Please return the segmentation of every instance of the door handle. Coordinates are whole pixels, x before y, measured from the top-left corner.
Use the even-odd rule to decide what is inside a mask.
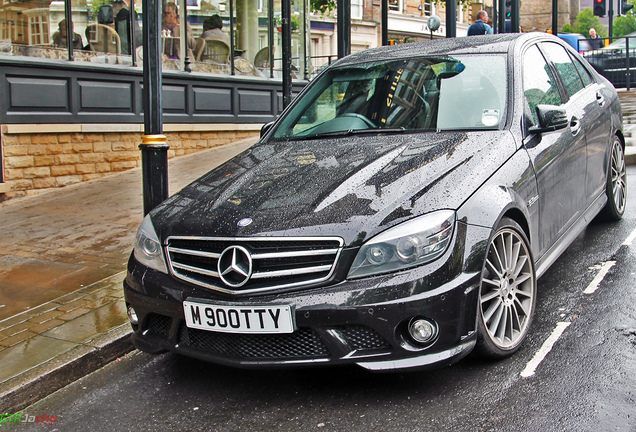
[[[605,103],[605,99],[601,93],[599,92],[601,91],[597,91],[596,93],[596,97],[597,103],[601,106],[603,106]]]
[[[577,135],[581,128],[581,124],[579,120],[576,116],[573,116],[570,121],[570,127],[572,135]]]

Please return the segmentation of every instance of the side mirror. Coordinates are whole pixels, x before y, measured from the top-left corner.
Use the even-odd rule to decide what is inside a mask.
[[[536,112],[539,124],[539,125],[531,127],[529,130],[530,133],[535,134],[546,132],[555,131],[567,127],[568,121],[565,109],[552,105],[536,105]]]
[[[273,126],[274,122],[273,121],[263,125],[260,132],[260,138],[267,134],[267,133],[271,128]]]

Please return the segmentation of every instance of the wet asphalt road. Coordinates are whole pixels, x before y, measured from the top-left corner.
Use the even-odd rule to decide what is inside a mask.
[[[101,431],[306,431],[636,431],[636,240],[630,245],[622,244],[636,228],[636,167],[628,167],[631,192],[625,218],[620,223],[608,224],[594,221],[540,280],[535,320],[528,339],[516,356],[497,362],[481,362],[468,358],[453,366],[432,372],[371,374],[355,367],[282,371],[245,371],[221,367],[169,354],[154,356],[135,352],[74,383],[23,411],[30,416],[56,416],[56,422],[47,424],[21,423],[18,430]],[[559,325],[567,327],[532,375],[525,377],[521,375]],[[583,293],[607,261],[616,261],[591,295]]]

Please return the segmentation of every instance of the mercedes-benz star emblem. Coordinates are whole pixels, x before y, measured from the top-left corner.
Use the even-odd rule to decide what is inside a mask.
[[[243,227],[250,225],[253,221],[251,218],[243,218],[238,222],[238,226]]]
[[[247,283],[252,274],[252,259],[250,253],[244,248],[240,246],[230,246],[223,251],[219,257],[217,266],[220,279],[228,286],[237,288],[242,286]]]

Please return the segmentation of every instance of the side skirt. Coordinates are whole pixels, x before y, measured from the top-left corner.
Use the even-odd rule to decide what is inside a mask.
[[[536,273],[538,278],[544,274],[547,270],[569,246],[576,238],[599,213],[607,202],[607,196],[604,191],[585,211],[572,225],[566,232],[536,263]]]

